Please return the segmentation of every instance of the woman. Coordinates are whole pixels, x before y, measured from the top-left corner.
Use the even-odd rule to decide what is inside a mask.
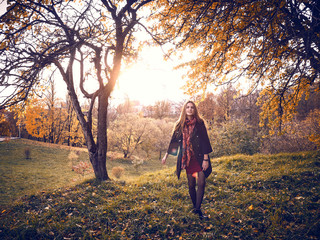
[[[203,199],[205,187],[206,179],[211,173],[212,169],[209,157],[209,153],[213,151],[210,143],[205,125],[203,119],[200,117],[195,104],[193,101],[189,101],[184,104],[180,117],[175,126],[168,150],[162,160],[162,164],[165,164],[168,154],[174,155],[178,155],[177,162],[176,173],[179,180],[182,169],[186,169],[189,191],[190,196],[194,207],[193,212],[199,215],[200,219],[205,218],[201,210],[201,204]],[[197,185],[197,191],[196,188],[196,183]]]

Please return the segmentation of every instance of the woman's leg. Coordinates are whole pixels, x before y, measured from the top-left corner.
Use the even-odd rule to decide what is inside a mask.
[[[194,208],[196,208],[197,198],[196,185],[196,179],[191,175],[193,174],[187,174],[188,184],[189,190],[189,194],[191,198],[193,205]]]
[[[199,172],[198,173],[197,186],[196,199],[196,203],[195,208],[196,210],[200,210],[204,194],[206,181],[205,175],[203,171]]]

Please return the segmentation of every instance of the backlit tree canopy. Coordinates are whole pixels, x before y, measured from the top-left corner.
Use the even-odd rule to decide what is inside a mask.
[[[244,76],[251,81],[251,91],[260,85],[264,87],[261,96],[261,104],[263,108],[262,120],[268,119],[269,124],[278,125],[282,122],[290,119],[297,106],[297,102],[313,88],[319,90],[320,54],[320,2],[316,0],[238,0],[232,1],[226,0],[214,1],[216,0],[198,1],[188,0],[184,1],[172,0],[157,1],[159,10],[156,18],[162,22],[154,29],[159,33],[165,31],[165,35],[158,35],[159,39],[173,42],[176,50],[192,49],[194,59],[181,66],[189,68],[188,76],[187,91],[192,94],[207,88],[208,84],[220,85],[229,82],[233,82]]]

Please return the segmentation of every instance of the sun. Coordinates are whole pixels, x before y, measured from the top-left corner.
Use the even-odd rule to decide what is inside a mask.
[[[146,106],[149,105],[154,105],[157,101],[168,100],[176,101],[184,97],[182,89],[183,82],[182,77],[182,73],[173,69],[174,65],[170,62],[163,61],[163,57],[155,52],[153,54],[145,56],[143,60],[131,66],[124,69],[119,78],[112,97],[120,102],[127,98],[134,101],[139,101],[139,103]]]
[[[137,101],[144,106],[154,105],[158,101],[166,100],[175,102],[184,101],[187,97],[183,92],[182,87],[185,83],[182,76],[184,75],[183,71],[176,70],[172,69],[178,64],[172,62],[163,60],[163,54],[160,50],[153,48],[142,52],[138,61],[130,66],[123,66],[122,71],[118,79],[111,95],[110,104],[116,106],[124,102],[129,98],[130,101]],[[58,75],[57,80],[58,97],[64,99],[67,94],[65,84],[62,79]],[[90,81],[86,81],[84,85],[86,90],[90,93],[94,92],[98,87],[95,82]],[[80,71],[78,65],[75,65],[75,80],[80,77],[76,74]]]
[[[131,100],[137,100],[142,104],[149,105],[153,104],[157,99],[161,99],[161,96],[165,88],[165,84],[161,82],[158,76],[163,73],[157,73],[151,69],[147,69],[140,65],[136,65],[126,70],[118,79],[118,84],[115,90],[119,98],[120,97],[127,97]]]

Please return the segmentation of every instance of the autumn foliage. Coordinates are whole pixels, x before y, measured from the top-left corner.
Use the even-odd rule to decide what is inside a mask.
[[[289,0],[261,1],[247,0],[225,1],[165,1],[158,1],[154,9],[160,9],[154,17],[161,23],[154,26],[159,42],[173,42],[174,46],[171,51],[183,55],[188,51],[192,51],[190,60],[179,66],[188,70],[187,75],[186,91],[190,94],[205,91],[211,85],[219,86],[228,83],[239,82],[238,89],[243,84],[251,86],[247,92],[251,92],[255,89],[262,89],[259,103],[262,109],[261,115],[261,124],[267,123],[272,135],[276,131],[285,129],[285,123],[291,121],[299,103],[314,90],[319,91],[320,63],[319,59],[320,39],[319,33],[320,25],[320,2],[315,0]]]

